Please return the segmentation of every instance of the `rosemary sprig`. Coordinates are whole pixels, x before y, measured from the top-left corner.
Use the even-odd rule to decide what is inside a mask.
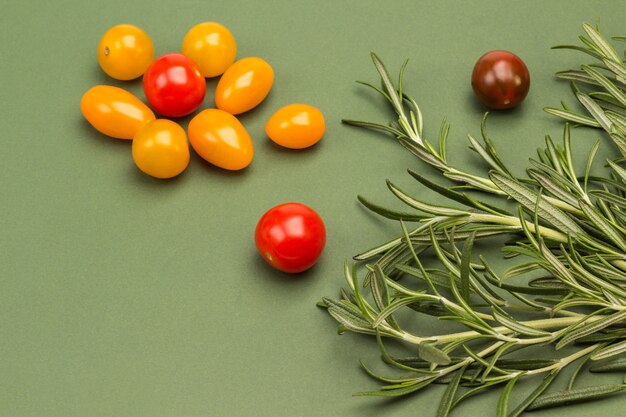
[[[580,36],[583,46],[573,45],[558,45],[554,49],[567,49],[586,53],[596,60],[593,64],[583,65],[577,70],[562,71],[557,73],[558,78],[570,81],[576,98],[585,109],[586,115],[570,109],[564,102],[562,108],[552,107],[545,107],[545,111],[576,124],[604,129],[616,145],[622,156],[626,156],[626,65],[613,46],[599,32],[597,28],[584,23],[583,28],[587,36]]]
[[[486,116],[481,125],[482,142],[469,135],[469,144],[487,168],[484,176],[472,174],[450,164],[445,154],[449,125],[443,121],[436,147],[425,138],[422,113],[416,102],[403,90],[402,79],[407,63],[403,64],[395,85],[382,61],[372,53],[373,62],[382,82],[382,89],[361,81],[384,97],[398,117],[388,125],[344,119],[345,124],[377,130],[392,136],[422,161],[440,171],[454,186],[442,185],[409,170],[415,180],[450,200],[450,205],[435,204],[415,197],[388,181],[389,191],[409,208],[405,211],[389,210],[359,196],[364,207],[399,223],[402,235],[353,257],[366,268],[345,264],[344,273],[348,287],[339,299],[325,298],[319,303],[340,323],[339,330],[375,335],[384,363],[405,372],[400,377],[379,375],[362,363],[367,374],[384,384],[379,391],[361,392],[355,395],[395,397],[414,393],[434,383],[448,383],[437,416],[446,416],[465,399],[498,385],[503,388],[497,408],[497,415],[518,416],[525,411],[602,398],[626,389],[624,383],[574,388],[574,380],[587,361],[604,361],[591,367],[592,372],[624,371],[624,361],[606,362],[626,352],[626,193],[626,170],[617,161],[609,161],[608,174],[602,177],[589,175],[598,144],[592,148],[582,175],[575,171],[569,124],[565,125],[562,141],[557,145],[549,135],[522,179],[514,176],[503,163],[486,131]],[[573,81],[575,95],[590,115],[577,114],[567,108],[546,110],[577,124],[604,128],[625,156],[626,151],[626,67],[609,42],[589,25],[583,25],[588,38],[581,37],[584,45],[558,47],[579,50],[599,60],[600,64],[557,74]],[[435,335],[418,334],[402,327],[411,314],[428,315],[465,326],[465,331]],[[503,235],[512,239],[501,248],[505,258],[522,260],[503,272],[497,272],[484,257],[472,253],[475,241],[500,242]],[[509,405],[510,394],[518,380],[542,374],[544,378],[530,396],[515,407]],[[565,391],[545,393],[561,370],[578,360],[578,365]],[[393,338],[414,347],[417,357],[399,358],[387,350],[385,339]],[[528,349],[548,345],[554,347],[555,360],[537,359]],[[475,193],[490,193],[503,204],[484,203]],[[577,83],[602,87],[602,91],[583,93]],[[514,200],[517,209],[511,210],[505,200]],[[433,254],[437,262],[433,266],[425,260]]]

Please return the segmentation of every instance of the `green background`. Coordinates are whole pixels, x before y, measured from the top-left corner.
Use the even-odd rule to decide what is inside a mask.
[[[356,86],[355,79],[378,82],[368,52],[376,50],[394,73],[405,58],[410,58],[405,85],[424,110],[427,136],[433,138],[444,115],[452,124],[449,155],[453,163],[473,169],[465,134],[476,134],[484,109],[473,101],[469,81],[472,65],[483,52],[506,48],[523,57],[531,72],[532,90],[520,109],[492,115],[488,127],[503,157],[519,174],[547,132],[559,137],[562,124],[543,112],[541,107],[572,100],[568,85],[553,79],[553,73],[588,61],[579,54],[548,49],[556,43],[576,43],[582,21],[600,24],[605,35],[625,35],[623,2],[593,1],[262,1],[103,1],[9,2],[2,6],[0,61],[2,142],[0,153],[0,415],[9,417],[218,416],[429,416],[435,413],[442,386],[399,402],[352,398],[351,392],[377,387],[358,367],[359,357],[376,364],[378,350],[367,337],[335,334],[335,323],[314,304],[324,295],[334,296],[343,283],[342,263],[352,255],[398,233],[397,225],[372,216],[356,204],[357,193],[386,204],[394,204],[383,182],[387,177],[417,193],[422,193],[404,170],[423,167],[390,138],[340,125],[342,116],[384,121],[391,115],[379,98]],[[224,23],[236,36],[239,57],[260,56],[270,62],[277,74],[273,90],[262,106],[240,117],[256,143],[255,161],[245,172],[233,173],[213,168],[194,155],[188,168],[177,180],[158,181],[141,174],[132,163],[129,143],[101,136],[84,121],[78,108],[81,95],[94,84],[124,85],[142,98],[141,81],[122,83],[109,79],[97,66],[96,46],[103,33],[114,24],[133,23],[150,33],[157,55],[178,50],[184,34],[192,25],[206,20]],[[257,220],[269,207],[287,201],[299,201],[314,207],[325,219],[329,238],[324,256],[313,269],[299,276],[288,276],[270,269],[254,251],[253,232]],[[276,109],[291,102],[306,102],[323,110],[327,123],[327,135],[316,147],[301,152],[279,149],[264,136],[264,123]],[[621,416],[626,400],[619,397],[566,410],[569,416]],[[584,157],[594,138],[601,138],[603,156],[613,151],[602,132],[580,129],[573,136],[578,157]],[[471,400],[456,415],[495,415],[496,393]],[[203,107],[213,106],[213,79]],[[522,385],[512,398],[515,403],[531,385]],[[540,415],[556,416],[565,411],[557,409]],[[615,374],[604,379],[617,382]]]

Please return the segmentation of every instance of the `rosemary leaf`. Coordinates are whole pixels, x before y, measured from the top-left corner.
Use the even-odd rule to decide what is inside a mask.
[[[626,340],[621,340],[623,341],[615,343],[598,350],[590,356],[591,360],[601,360],[609,358],[626,352]]]
[[[568,405],[601,399],[625,391],[626,385],[620,385],[608,384],[606,385],[600,385],[581,388],[556,392],[540,396],[536,399],[528,406],[527,410],[532,411]]]
[[[598,373],[609,372],[626,372],[626,358],[624,358],[601,364],[590,367],[590,372]]]
[[[517,417],[527,410],[532,403],[539,397],[540,397],[545,390],[549,387],[556,377],[560,371],[556,370],[546,376],[541,384],[521,403],[507,416],[510,417]]]
[[[564,336],[556,345],[556,349],[559,349],[574,341],[579,338],[595,333],[623,320],[626,319],[626,310],[624,310],[601,318],[579,326],[575,327]]]
[[[495,184],[503,191],[522,205],[528,209],[534,211],[535,205],[539,195],[535,192],[526,187],[517,181],[496,172],[491,172],[490,177]],[[550,203],[542,199],[539,203],[536,213],[543,219],[547,220],[550,224],[554,226],[559,230],[569,234],[582,233],[582,229],[570,218],[564,213]]]
[[[523,374],[519,373],[512,379],[507,383],[500,396],[497,407],[497,417],[507,417],[509,398],[512,390],[515,384]]]
[[[437,417],[447,417],[452,409],[452,406],[459,384],[467,366],[466,365],[457,371],[452,379],[448,384],[448,386],[441,399],[436,416]]]

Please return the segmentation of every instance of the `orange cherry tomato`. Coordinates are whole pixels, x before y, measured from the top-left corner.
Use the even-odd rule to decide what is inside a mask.
[[[251,57],[239,60],[230,66],[222,76],[216,88],[215,97],[216,106],[220,109],[228,112],[232,114],[239,114],[248,111],[260,104],[268,94],[272,86],[274,78],[274,73],[271,66],[261,58]]]
[[[224,73],[229,66],[234,62],[237,50],[237,46],[234,38],[230,31],[224,26],[215,22],[205,22],[192,27],[187,33],[182,44],[182,53],[198,64],[204,77],[215,77]]]
[[[99,85],[92,88],[85,93],[81,100],[81,112],[92,126],[105,135],[120,139],[133,139],[138,130],[154,119],[155,115],[144,103],[131,93],[118,87]]]
[[[135,163],[140,170],[149,175],[158,178],[172,178],[184,171],[190,160],[189,146],[186,134],[183,128],[175,122],[165,119],[158,119],[151,122],[138,131],[132,142],[132,156]]]
[[[281,146],[293,149],[300,149],[309,147],[317,143],[323,136],[325,129],[325,123],[323,115],[317,108],[304,104],[290,104],[276,111],[270,118],[266,124],[265,130],[270,139]]]
[[[154,54],[154,47],[152,42],[146,32],[136,26],[125,24],[111,27],[103,36],[100,41],[98,48],[98,62],[103,71],[113,78],[120,80],[131,80],[140,77],[146,70],[152,61]]]
[[[194,150],[204,159],[210,163],[224,169],[231,170],[239,170],[248,166],[252,161],[254,153],[253,144],[247,131],[234,115],[218,109],[206,109],[198,114],[189,122],[188,131],[190,142]]]

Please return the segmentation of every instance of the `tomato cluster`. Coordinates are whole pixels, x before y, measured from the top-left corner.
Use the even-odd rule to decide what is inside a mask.
[[[85,93],[81,102],[81,110],[86,119],[101,133],[115,138],[133,140],[133,159],[140,171],[157,178],[169,178],[179,175],[189,163],[189,152],[180,150],[189,143],[196,153],[210,163],[226,170],[242,170],[252,162],[254,151],[253,141],[245,128],[235,116],[257,107],[268,96],[274,81],[274,72],[270,64],[258,57],[248,57],[236,61],[237,45],[232,33],[224,26],[215,22],[205,22],[192,27],[184,37],[180,53],[170,53],[154,58],[154,46],[146,32],[136,26],[125,24],[112,27],[104,34],[98,46],[98,62],[104,72],[116,80],[131,80],[143,76],[143,90],[149,106],[126,90],[111,86],[96,86]],[[280,109],[266,122],[266,133],[271,140],[284,147],[298,149],[311,146],[321,139],[325,131],[324,117],[318,109],[304,104],[291,104]],[[199,109],[206,96],[206,78],[220,76],[214,95],[216,108],[203,110],[193,117],[181,139],[181,127],[175,122],[168,123],[156,118],[154,112],[165,118],[178,118],[192,114]]]
[[[270,64],[258,57],[248,57],[236,61],[237,45],[232,33],[224,26],[215,22],[205,22],[192,27],[184,37],[180,53],[170,53],[154,58],[154,45],[146,32],[136,26],[125,24],[112,27],[102,37],[98,46],[98,63],[105,73],[116,80],[132,80],[143,76],[143,90],[149,106],[128,91],[114,86],[98,85],[87,91],[81,99],[81,111],[89,123],[101,133],[114,138],[132,140],[132,157],[138,169],[150,176],[161,179],[175,177],[185,170],[190,160],[189,145],[204,160],[225,170],[242,170],[252,162],[254,154],[253,140],[236,116],[257,107],[268,96],[274,81],[274,72]],[[269,210],[257,225],[256,242],[260,253],[273,267],[288,272],[300,272],[312,266],[323,251],[326,232],[321,218],[309,207],[295,202]],[[317,108],[303,104],[290,104],[276,111],[266,123],[265,131],[270,139],[280,146],[296,149],[312,146],[322,138],[325,130],[324,116]],[[220,77],[214,95],[216,107],[199,111],[188,123],[187,130],[171,119],[190,115],[199,109],[207,95],[205,78]],[[157,118],[154,111],[163,118]]]

